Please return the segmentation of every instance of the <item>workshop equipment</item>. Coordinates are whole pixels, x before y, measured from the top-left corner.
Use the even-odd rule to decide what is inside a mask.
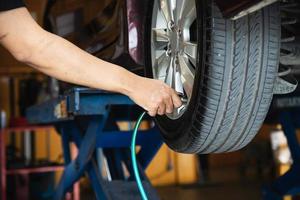
[[[65,163],[65,169],[56,191],[55,199],[63,199],[74,183],[78,181],[83,174],[87,173],[94,191],[97,199],[140,199],[138,189],[133,175],[133,171],[130,156],[130,148],[132,134],[132,130],[124,131],[119,130],[116,122],[121,120],[130,122],[137,120],[138,114],[142,113],[142,109],[138,107],[126,96],[119,94],[84,88],[74,88],[63,95],[39,105],[29,108],[27,112],[27,117],[30,123],[51,124],[55,125],[62,138]],[[139,131],[136,142],[140,147],[137,157],[140,172],[142,179],[142,183],[146,190],[149,199],[159,199],[157,193],[152,187],[144,172],[143,172],[159,149],[162,144],[161,137],[158,128],[154,126],[149,129]],[[105,180],[103,176],[99,171],[99,165],[96,153],[97,148],[102,148],[108,164],[109,173],[112,180]],[[71,160],[69,146],[72,141],[78,148],[78,156],[73,160]],[[124,172],[124,166],[127,168],[128,177]]]

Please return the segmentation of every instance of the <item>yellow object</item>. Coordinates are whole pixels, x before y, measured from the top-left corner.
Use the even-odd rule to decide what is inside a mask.
[[[163,145],[148,168],[147,167],[146,173],[149,179],[154,186],[170,185],[179,184],[189,184],[194,183],[198,180],[197,165],[197,159],[194,155],[180,154],[172,151],[165,145]]]

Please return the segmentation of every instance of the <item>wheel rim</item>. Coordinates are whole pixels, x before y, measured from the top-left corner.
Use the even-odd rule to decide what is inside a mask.
[[[197,61],[197,40],[193,35],[196,30],[192,27],[196,20],[196,9],[194,0],[155,0],[152,16],[151,49],[153,78],[158,79],[163,81],[175,90],[180,96],[183,103],[180,108],[174,109],[173,113],[166,115],[171,119],[176,119],[182,116],[189,104],[192,95]]]

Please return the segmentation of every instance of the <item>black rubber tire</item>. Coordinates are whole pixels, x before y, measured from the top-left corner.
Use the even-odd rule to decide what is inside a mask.
[[[185,113],[178,120],[172,120],[164,116],[156,116],[156,121],[168,146],[177,152],[188,153],[217,153],[234,151],[242,148],[252,140],[261,126],[268,111],[272,98],[274,81],[278,71],[280,44],[280,13],[278,4],[271,5],[237,20],[224,19],[213,1],[206,0],[196,1],[197,17],[198,47],[203,47],[198,49],[197,68],[191,101]],[[146,59],[147,75],[151,77],[151,59]],[[151,58],[148,50],[146,58]],[[150,41],[149,34],[146,41]]]

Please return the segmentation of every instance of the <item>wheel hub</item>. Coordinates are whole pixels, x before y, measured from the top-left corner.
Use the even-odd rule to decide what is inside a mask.
[[[169,40],[167,48],[168,56],[177,57],[181,54],[182,54],[183,46],[183,40],[181,27],[180,29],[178,25],[175,25],[173,21],[170,21],[168,24],[168,29],[170,36],[170,40]]]

